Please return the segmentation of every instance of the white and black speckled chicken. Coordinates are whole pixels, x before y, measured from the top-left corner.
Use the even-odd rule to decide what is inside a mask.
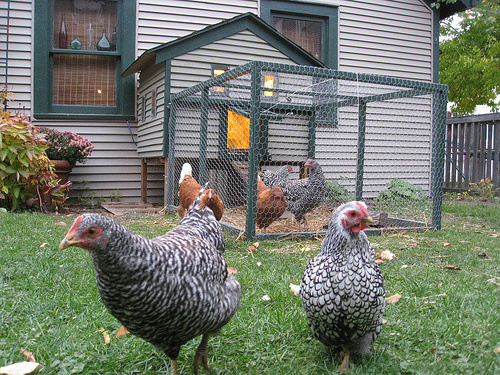
[[[321,251],[306,267],[300,288],[300,298],[305,311],[308,323],[315,337],[325,345],[337,350],[342,349],[342,361],[339,371],[349,368],[350,353],[367,354],[382,328],[382,317],[385,306],[385,293],[381,271],[375,262],[373,249],[364,231],[367,223],[373,221],[369,216],[365,203],[353,201],[340,206],[333,214]]]
[[[201,211],[199,200],[203,189],[184,218],[178,226],[164,235],[151,239],[147,239],[133,233],[110,218],[94,214],[85,214],[77,218],[59,246],[61,250],[71,246],[77,246],[89,251],[95,267],[99,292],[106,308],[117,319],[132,333],[162,349],[171,360],[171,373],[177,374],[177,358],[182,345],[199,335],[203,335],[195,355],[193,369],[196,374],[200,364],[207,368],[208,336],[219,331],[232,317],[238,308],[240,297],[240,284],[228,272],[222,252],[224,244],[220,225],[209,207]]]
[[[269,170],[264,170],[261,177],[262,181],[266,186],[270,188],[279,187],[283,190],[285,188],[286,184],[289,179],[290,173],[292,172],[292,168],[289,164],[281,167],[275,171]]]
[[[288,180],[282,190],[286,200],[288,209],[299,223],[299,226],[303,221],[306,227],[308,225],[305,217],[306,213],[312,210],[322,203],[326,190],[326,182],[321,167],[318,162],[312,159],[308,159],[305,164],[308,169],[308,175],[306,178],[295,180]]]

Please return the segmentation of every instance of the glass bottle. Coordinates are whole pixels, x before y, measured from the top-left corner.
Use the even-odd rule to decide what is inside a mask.
[[[77,50],[81,50],[82,46],[82,43],[77,39],[79,38],[75,38],[71,43],[70,45],[71,49]]]
[[[103,34],[101,38],[98,42],[96,46],[97,50],[102,51],[107,51],[111,50],[111,45],[109,41],[106,36],[106,30],[103,30]]]
[[[58,47],[62,49],[64,49],[68,48],[68,40],[66,27],[65,20],[63,16],[61,16],[61,24],[59,34],[59,43]]]
[[[95,33],[94,28],[93,30],[92,25],[93,24],[89,23],[89,27],[86,32],[85,41],[85,49],[88,50],[93,50],[96,48]]]
[[[112,51],[116,51],[117,35],[117,30],[115,25],[111,38],[111,49]]]

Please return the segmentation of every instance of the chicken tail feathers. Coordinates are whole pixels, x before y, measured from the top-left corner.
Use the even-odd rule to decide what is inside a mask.
[[[184,180],[185,176],[190,175],[188,176],[192,176],[192,166],[188,163],[184,163],[180,174],[179,184],[181,184]]]

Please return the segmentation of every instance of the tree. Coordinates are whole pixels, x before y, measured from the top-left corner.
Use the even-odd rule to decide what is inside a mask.
[[[452,108],[452,112],[472,113],[477,105],[487,104],[495,113],[499,110],[499,105],[495,100],[500,93],[500,0],[484,0],[476,7],[459,14],[459,20],[458,25],[453,22],[453,18],[448,18],[442,21],[441,25],[440,62],[440,82],[449,86],[449,101],[455,103]]]

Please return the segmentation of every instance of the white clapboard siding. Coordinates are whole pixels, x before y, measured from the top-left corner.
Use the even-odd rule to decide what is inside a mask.
[[[141,183],[140,178],[141,169],[136,147],[128,126],[126,122],[96,121],[78,121],[74,120],[54,121],[41,120],[33,122],[35,126],[45,126],[62,131],[73,131],[89,139],[94,144],[94,150],[85,164],[77,163],[70,175],[70,179],[73,183],[71,190],[71,197],[74,201],[79,198],[92,198],[95,204],[101,199],[109,199],[113,197],[119,197],[124,201],[137,200],[140,196]],[[135,141],[137,135],[137,128],[134,124],[130,124]]]
[[[258,8],[258,0],[233,0],[229,2],[222,0],[207,1],[175,0],[149,0],[147,1],[140,1],[138,5],[138,49],[139,55],[143,52],[159,45],[187,35],[194,31],[200,30],[207,26],[215,24],[225,19],[229,19],[242,13],[251,12],[257,14]]]

